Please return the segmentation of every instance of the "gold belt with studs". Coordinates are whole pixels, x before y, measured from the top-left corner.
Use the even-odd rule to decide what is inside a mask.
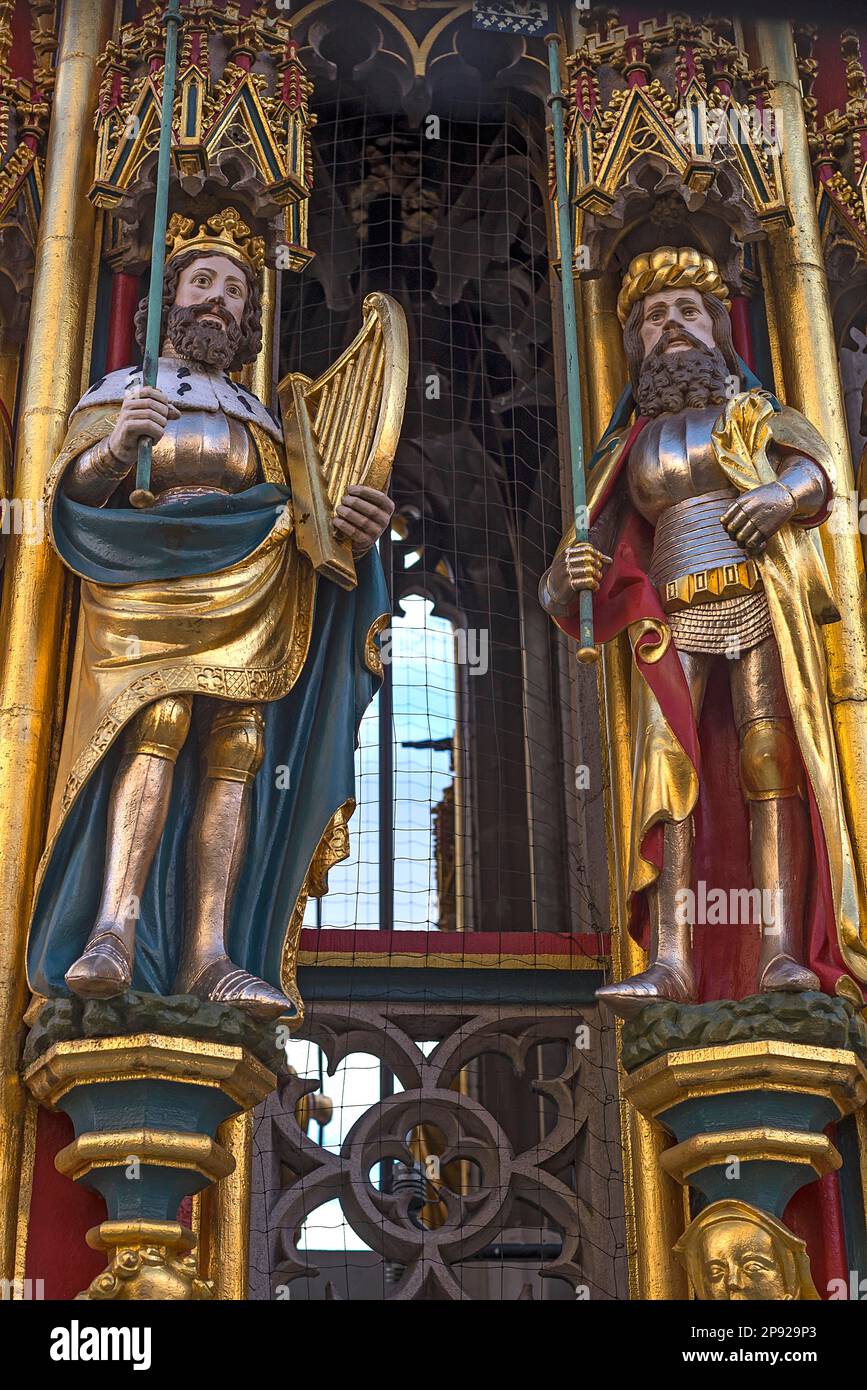
[[[675,613],[694,606],[757,593],[763,588],[759,568],[754,560],[746,558],[742,561],[727,563],[695,573],[679,576],[660,585],[659,589],[663,610],[667,613]]]

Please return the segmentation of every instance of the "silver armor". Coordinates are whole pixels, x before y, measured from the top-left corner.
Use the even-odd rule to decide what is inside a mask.
[[[631,498],[637,510],[655,526],[667,508],[679,502],[722,489],[728,489],[730,498],[736,495],[716,459],[711,439],[712,430],[721,413],[719,405],[698,409],[692,408],[673,414],[661,415],[650,420],[640,433],[631,450],[628,465],[628,482]]]
[[[159,360],[157,385],[181,417],[169,420],[164,434],[153,450],[152,489],[158,501],[204,493],[238,493],[255,484],[261,478],[257,450],[248,423],[267,435],[282,449],[282,431],[277,420],[257,398],[223,372],[196,364],[164,351]],[[112,455],[107,437],[82,452],[69,469],[64,480],[64,491],[76,500],[92,506],[107,505],[124,479],[132,489],[131,470]],[[114,370],[90,388],[70,418],[71,423],[80,412],[118,411],[128,393],[141,385],[141,368],[133,367]]]
[[[771,635],[771,622],[757,566],[721,525],[720,518],[737,495],[716,460],[710,435],[721,411],[717,405],[658,417],[647,423],[631,450],[628,466],[628,487],[634,506],[655,528],[653,552],[649,572],[670,621],[673,644],[681,651],[716,654],[747,650]]]
[[[237,493],[254,485],[258,475],[258,461],[255,447],[249,432],[243,423],[220,412],[185,410],[177,420],[170,419],[165,434],[153,449],[152,488],[159,502],[175,494],[201,490]]]
[[[257,452],[251,436],[244,423],[219,411],[184,409],[178,419],[169,419],[164,435],[153,449],[152,488],[158,502],[175,497],[217,492],[234,493],[242,491],[255,484],[259,473]],[[116,480],[122,466],[108,454],[107,439],[80,454],[72,469],[67,491],[81,502],[98,505],[106,500],[106,479],[112,470]]]

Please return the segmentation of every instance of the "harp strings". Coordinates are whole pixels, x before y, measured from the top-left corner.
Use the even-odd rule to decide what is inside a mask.
[[[308,408],[311,413],[313,434],[321,461],[329,502],[336,507],[349,485],[366,482],[365,474],[381,408],[385,360],[385,343],[379,324],[374,319],[352,355],[323,384],[313,399],[308,397]]]
[[[350,485],[366,481],[366,468],[373,432],[371,416],[379,408],[382,379],[383,344],[380,334],[365,341],[358,362],[357,389],[349,416],[349,426],[337,455],[333,477],[333,490],[330,494],[332,503],[336,504]]]

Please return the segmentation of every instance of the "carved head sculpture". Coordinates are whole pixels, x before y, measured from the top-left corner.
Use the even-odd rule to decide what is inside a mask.
[[[182,357],[231,372],[256,359],[261,346],[261,295],[258,274],[264,263],[264,245],[261,237],[254,237],[235,209],[227,208],[197,227],[193,220],[175,213],[167,227],[167,254],[163,285],[162,335]],[[147,316],[147,299],[142,299],[135,318],[136,339],[143,348]]]
[[[704,1301],[745,1300],[769,1300],[776,1301],[817,1300],[819,1296],[813,1284],[805,1245],[774,1217],[738,1200],[724,1200],[710,1205],[690,1225],[673,1249],[684,1262],[697,1299]]]
[[[721,404],[731,395],[730,380],[739,373],[727,306],[729,294],[715,262],[692,248],[663,247],[633,259],[623,280],[617,308],[624,331],[624,345],[639,412],[651,416],[692,407]]]

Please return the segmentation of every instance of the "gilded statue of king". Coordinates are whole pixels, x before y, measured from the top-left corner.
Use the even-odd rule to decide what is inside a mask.
[[[343,584],[320,573],[299,545],[300,507],[293,495],[283,422],[231,375],[258,356],[261,337],[260,272],[265,246],[231,207],[200,223],[176,214],[168,226],[158,386],[144,389],[139,367],[124,367],[92,385],[71,414],[67,436],[46,485],[51,544],[81,585],[75,651],[48,835],[34,898],[28,953],[29,984],[37,994],[108,998],[136,989],[228,1003],[259,1019],[298,1016],[293,957],[306,898],[330,863],[346,852],[346,821],[354,805],[353,759],[357,727],[381,673],[376,640],[389,605],[375,544],[394,510],[383,489],[359,482],[350,457],[328,518],[334,544],[346,553]],[[142,511],[130,505],[138,440],[153,440],[152,506]],[[376,417],[374,388],[362,399],[332,381],[331,415]],[[363,453],[364,439],[347,426],[341,435]],[[143,302],[135,326],[142,342],[146,310]]]
[[[820,626],[840,620],[815,530],[828,515],[834,496],[834,461],[811,422],[767,392],[734,351],[728,307],[729,292],[713,259],[690,247],[663,247],[632,259],[617,302],[631,380],[587,471],[590,541],[576,545],[573,526],[539,586],[542,604],[563,630],[577,638],[579,590],[593,590],[596,634],[605,643],[626,631],[632,651],[630,710],[633,803],[626,832],[630,931],[651,953],[647,970],[599,990],[599,997],[620,1016],[631,1017],[652,1000],[687,1001],[740,997],[753,992],[849,991],[867,977],[867,951],[861,936],[856,876],[843,802]]]

